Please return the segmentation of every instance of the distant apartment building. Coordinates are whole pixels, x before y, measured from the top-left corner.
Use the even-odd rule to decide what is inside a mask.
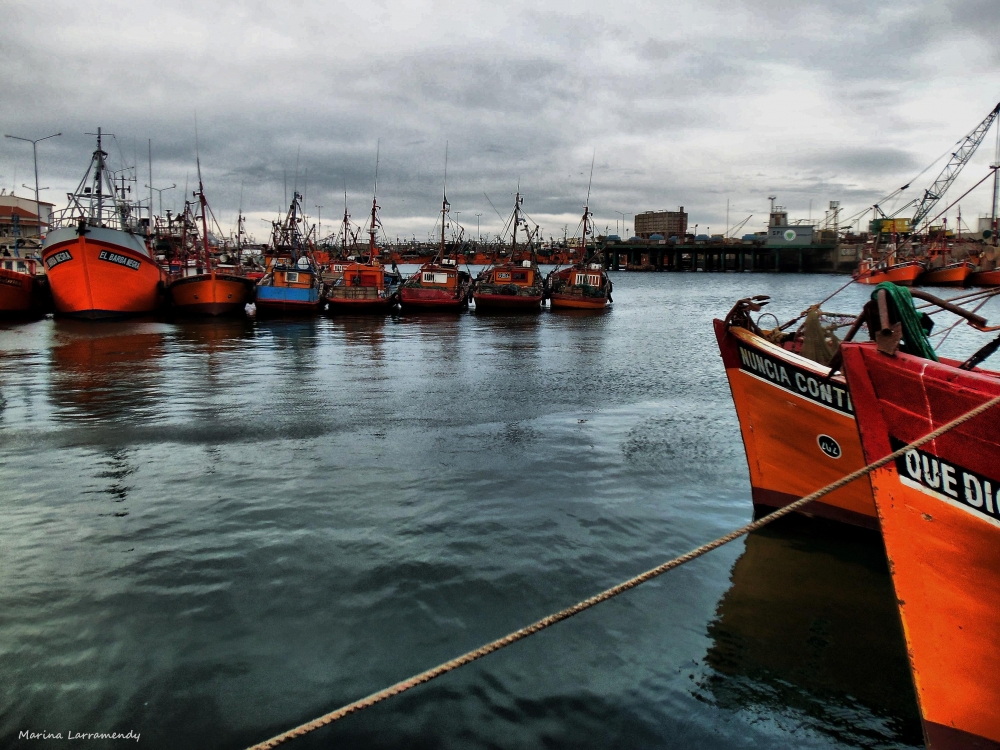
[[[648,211],[636,214],[634,218],[634,235],[644,239],[649,239],[651,235],[658,234],[667,239],[675,236],[681,238],[687,233],[688,221],[688,216],[682,205],[677,211]]]

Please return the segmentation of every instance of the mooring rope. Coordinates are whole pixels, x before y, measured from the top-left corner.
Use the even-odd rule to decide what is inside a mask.
[[[880,459],[770,514],[589,598],[446,662],[280,734],[253,746],[247,750],[266,750],[330,724],[352,713],[362,710],[472,662],[536,633],[650,580],[777,520],[879,468],[904,455],[907,451],[918,448],[1000,404],[1000,396],[996,396],[939,428]]]

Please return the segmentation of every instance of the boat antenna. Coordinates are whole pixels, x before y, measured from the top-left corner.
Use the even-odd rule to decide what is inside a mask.
[[[370,237],[369,258],[368,263],[372,265],[377,254],[376,243],[377,209],[377,180],[380,152],[380,139],[377,140],[377,147],[375,173],[373,192],[373,200],[369,231]]]

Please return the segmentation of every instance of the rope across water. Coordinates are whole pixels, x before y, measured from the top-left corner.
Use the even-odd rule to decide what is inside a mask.
[[[1000,404],[999,395],[898,450],[770,514],[589,598],[446,662],[317,718],[253,746],[248,750],[266,750],[330,724],[348,715],[411,689],[512,644],[648,581],[779,519],[873,471],[886,465],[910,450],[918,448]]]

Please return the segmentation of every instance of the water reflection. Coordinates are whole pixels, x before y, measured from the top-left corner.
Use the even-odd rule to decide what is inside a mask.
[[[70,422],[135,422],[149,420],[155,417],[156,394],[162,380],[161,361],[164,355],[164,334],[160,324],[136,322],[108,322],[97,326],[83,321],[59,320],[54,322],[53,341],[49,358],[52,375],[50,386],[51,399],[58,419]]]
[[[719,603],[708,633],[713,641],[704,661],[716,671],[700,688],[708,691],[716,703],[732,710],[793,715],[806,724],[847,743],[871,746],[889,741],[920,745],[922,737],[894,595],[879,537],[869,532],[838,528],[831,524],[789,517],[750,535],[731,573],[732,584]]]

